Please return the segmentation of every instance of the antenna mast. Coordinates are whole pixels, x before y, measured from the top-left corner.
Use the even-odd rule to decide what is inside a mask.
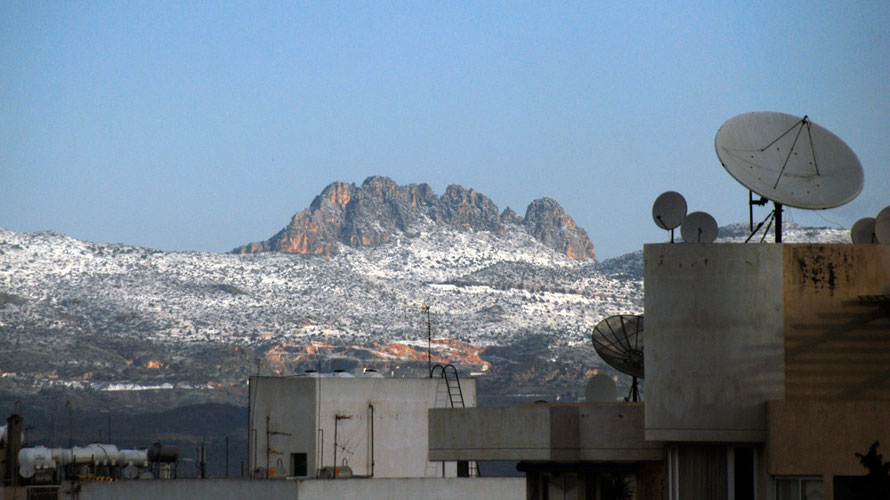
[[[430,313],[430,309],[429,305],[424,302],[421,307],[421,311],[426,315],[426,322],[428,341],[428,370],[429,378],[432,378],[431,351],[431,328]]]

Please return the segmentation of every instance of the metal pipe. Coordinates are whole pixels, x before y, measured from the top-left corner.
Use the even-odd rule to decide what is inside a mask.
[[[71,402],[69,399],[66,403],[66,407],[68,412],[69,434],[68,447],[71,448],[73,447],[73,442],[72,411],[72,407]]]
[[[782,243],[782,215],[783,207],[781,203],[774,203],[775,209],[775,243]]]
[[[374,405],[369,403],[369,406],[368,406],[370,414],[369,420],[370,428],[370,472],[369,477],[373,477],[374,475],[375,460],[374,457]]]

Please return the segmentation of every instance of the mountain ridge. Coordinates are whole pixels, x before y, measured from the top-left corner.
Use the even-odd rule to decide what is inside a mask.
[[[386,176],[370,176],[360,186],[342,181],[332,182],[314,198],[309,207],[296,213],[288,225],[267,240],[250,243],[233,249],[231,253],[242,254],[274,251],[332,257],[338,250],[338,243],[353,247],[381,246],[403,236],[411,237],[432,225],[443,225],[462,231],[486,231],[503,236],[510,225],[520,227],[545,245],[575,260],[596,260],[594,247],[585,231],[576,224],[557,201],[550,198],[539,198],[529,203],[524,218],[508,207],[500,213],[496,204],[486,195],[456,184],[449,185],[441,196],[437,196],[427,183],[399,185]]]

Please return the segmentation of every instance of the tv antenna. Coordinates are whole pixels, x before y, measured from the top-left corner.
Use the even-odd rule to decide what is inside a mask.
[[[597,354],[608,364],[622,373],[629,375],[633,378],[629,397],[624,399],[636,402],[640,400],[639,393],[638,378],[644,378],[643,337],[643,315],[613,315],[602,320],[594,328],[592,332],[592,341]]]
[[[429,378],[432,378],[431,350],[431,328],[430,313],[430,309],[429,305],[424,301],[421,306],[421,311],[425,316],[426,327],[428,340],[428,370]]]
[[[653,218],[657,226],[663,229],[671,231],[671,243],[674,243],[674,229],[680,226],[683,222],[687,213],[687,204],[685,199],[680,193],[673,191],[667,191],[658,196],[653,204],[652,213]]]
[[[734,178],[749,190],[749,223],[752,237],[768,221],[775,224],[775,242],[782,243],[782,216],[783,206],[812,210],[832,208],[851,202],[861,191],[863,186],[863,169],[855,153],[837,136],[810,120],[808,116],[801,118],[789,114],[774,112],[754,112],[735,116],[721,126],[715,137],[715,149],[721,164]],[[773,201],[774,209],[757,227],[753,227],[753,207],[765,205],[769,201]],[[756,201],[753,194],[760,195]]]

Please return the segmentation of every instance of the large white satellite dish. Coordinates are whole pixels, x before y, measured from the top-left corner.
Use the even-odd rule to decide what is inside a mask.
[[[838,207],[852,201],[862,190],[864,177],[861,163],[853,151],[837,136],[808,119],[777,112],[754,112],[735,116],[721,126],[715,137],[715,149],[721,164],[736,180],[753,192],[775,204],[776,240],[781,243],[781,213],[783,205],[810,210]]]

